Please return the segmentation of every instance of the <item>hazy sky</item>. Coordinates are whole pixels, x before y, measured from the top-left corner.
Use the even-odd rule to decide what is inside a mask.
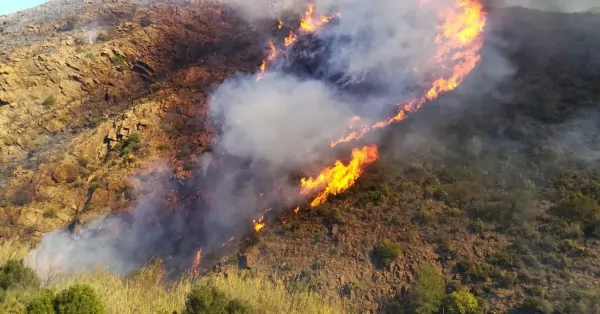
[[[33,7],[48,1],[46,0],[0,0],[0,15],[8,14],[16,12],[24,9]]]

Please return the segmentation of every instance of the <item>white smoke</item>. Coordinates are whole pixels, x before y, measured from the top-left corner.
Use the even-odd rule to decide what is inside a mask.
[[[295,76],[278,73],[270,73],[257,84],[254,76],[241,76],[227,80],[214,93],[211,98],[211,108],[214,114],[223,115],[227,122],[221,144],[233,156],[258,158],[279,165],[297,166],[317,161],[317,153],[346,130],[347,122],[351,114],[347,104],[337,99],[333,90],[322,82],[315,80],[301,80]]]

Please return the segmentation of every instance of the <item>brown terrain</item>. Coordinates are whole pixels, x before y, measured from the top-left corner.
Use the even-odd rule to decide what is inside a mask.
[[[483,94],[466,101],[459,117],[440,110],[439,102],[452,101],[453,94],[427,105],[433,108],[387,131],[381,159],[369,167],[354,188],[311,211],[292,212],[271,221],[258,233],[249,231],[238,252],[221,258],[213,270],[220,273],[247,269],[285,283],[301,285],[325,295],[341,296],[358,312],[397,312],[406,305],[420,266],[429,261],[443,277],[450,291],[467,287],[479,299],[486,313],[553,313],[600,313],[600,204],[600,177],[596,158],[580,161],[556,153],[551,140],[571,118],[583,112],[596,118],[600,102],[600,61],[591,53],[578,55],[572,51],[597,51],[600,16],[589,14],[576,15],[504,8],[498,12],[511,21],[511,27],[501,31],[503,37],[521,45],[509,54],[518,69],[515,78],[500,88],[512,91],[510,99]],[[193,180],[200,155],[210,149],[213,132],[207,118],[207,97],[214,86],[236,72],[255,72],[264,56],[264,32],[217,5],[161,2],[105,1],[56,1],[0,19],[0,238],[16,237],[35,242],[46,232],[79,224],[106,213],[130,210],[137,202],[135,191],[145,184],[138,178],[158,164],[168,167],[168,179],[181,182]],[[400,244],[402,253],[388,265],[382,265],[373,249],[385,239]],[[421,126],[427,121],[439,121],[438,126],[425,132]]]

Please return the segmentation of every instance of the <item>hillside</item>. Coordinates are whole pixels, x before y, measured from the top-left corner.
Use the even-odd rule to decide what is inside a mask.
[[[124,216],[146,203],[158,208],[146,222],[168,231],[144,257],[162,258],[174,277],[188,270],[202,240],[218,248],[202,255],[202,272],[206,279],[251,277],[256,288],[273,281],[273,295],[312,292],[331,302],[327,311],[339,311],[341,302],[349,313],[413,313],[421,302],[438,305],[422,313],[436,313],[445,295],[468,291],[475,301],[476,313],[600,313],[600,158],[600,57],[594,52],[600,50],[600,16],[592,13],[567,14],[515,8],[491,9],[481,62],[458,89],[435,99],[407,119],[381,131],[380,158],[367,168],[354,187],[311,210],[290,210],[267,217],[265,228],[253,233],[250,219],[246,229],[214,235],[194,225],[180,228],[172,213],[184,210],[187,221],[195,221],[202,203],[211,198],[201,156],[212,151],[219,124],[210,123],[207,101],[215,86],[237,72],[256,72],[265,53],[267,38],[277,25],[276,21],[250,24],[231,10],[214,5],[161,2],[105,1],[57,1],[14,15],[0,17],[0,196],[0,238],[5,241],[16,237],[36,245],[46,233],[63,227],[76,237],[83,224],[103,215]],[[186,281],[175,300],[160,310],[180,310],[192,283]],[[236,286],[219,283],[231,296],[242,295],[244,281]],[[99,288],[103,279],[78,278]],[[315,314],[323,305],[309,297]],[[441,281],[441,297],[423,291],[435,291]],[[148,286],[163,287],[162,277]],[[260,307],[261,301],[250,299],[253,307]],[[244,163],[224,158],[223,163]],[[264,312],[277,313],[276,305]]]

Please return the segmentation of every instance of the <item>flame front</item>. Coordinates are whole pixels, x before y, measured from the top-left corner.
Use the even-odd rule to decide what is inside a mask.
[[[349,131],[346,135],[331,143],[331,147],[360,138],[371,131],[405,119],[409,113],[417,111],[426,101],[435,99],[441,94],[455,89],[474,68],[481,59],[479,52],[483,45],[481,35],[484,30],[486,19],[482,4],[477,0],[456,0],[455,7],[451,8],[440,14],[442,22],[438,29],[436,40],[439,47],[433,60],[439,70],[430,87],[424,91],[423,96],[400,104],[398,112],[395,116],[370,126],[364,125],[357,131]]]
[[[482,35],[486,22],[486,17],[481,3],[477,0],[455,0],[455,6],[439,14],[441,21],[435,41],[440,46],[431,61],[438,70],[433,73],[433,78],[429,86],[423,89],[421,96],[402,103],[398,105],[398,113],[394,116],[371,125],[354,126],[361,118],[357,116],[352,117],[349,124],[349,130],[346,135],[331,143],[331,147],[360,138],[372,130],[384,127],[407,118],[408,114],[417,111],[425,102],[435,99],[441,94],[455,89],[474,68],[481,59],[479,52],[483,46]],[[353,185],[360,176],[366,166],[374,162],[378,156],[378,151],[375,145],[352,150],[352,158],[347,165],[340,161],[336,161],[332,167],[326,168],[317,176],[313,178],[302,178],[300,193],[304,195],[317,194],[310,204],[313,208],[325,202],[330,195],[338,195]],[[300,30],[307,33],[314,32],[340,14],[328,16],[321,16],[317,19],[313,18],[315,8],[314,4],[310,4],[300,23]],[[277,56],[275,45],[271,42],[267,59],[260,65],[261,72],[257,80],[263,77],[269,61],[273,61]],[[297,39],[296,34],[292,30],[284,40],[285,47],[292,45]],[[257,220],[253,220],[254,229],[257,233],[265,226],[264,215]],[[428,0],[420,0],[420,6],[427,5]],[[283,22],[279,19],[279,28],[283,28]],[[300,207],[296,207],[293,212],[298,213]],[[414,71],[419,72],[416,67]]]
[[[366,166],[374,162],[378,156],[378,151],[376,145],[366,146],[361,149],[354,149],[352,152],[352,160],[345,166],[340,160],[336,161],[333,167],[324,169],[316,178],[301,178],[301,194],[308,194],[323,189],[313,200],[310,204],[313,208],[325,202],[329,195],[336,195],[341,193],[351,187],[359,177]]]

